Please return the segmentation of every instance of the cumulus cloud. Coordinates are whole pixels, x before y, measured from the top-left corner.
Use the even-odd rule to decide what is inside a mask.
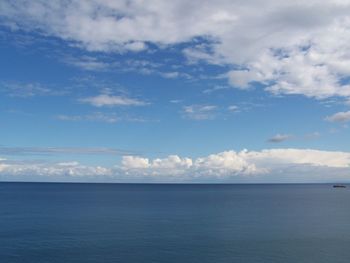
[[[35,178],[43,180],[67,180],[90,181],[113,181],[164,182],[169,181],[184,182],[188,181],[199,182],[211,181],[218,182],[223,181],[268,182],[301,182],[310,181],[317,182],[321,181],[350,180],[350,152],[344,152],[324,151],[308,149],[268,149],[259,151],[253,151],[243,150],[238,152],[231,150],[196,158],[190,158],[173,155],[163,158],[156,158],[152,159],[138,156],[123,156],[120,164],[114,167],[92,166],[87,166],[75,161],[52,163],[45,162],[11,161],[4,159],[0,159],[0,179],[11,179],[25,178],[29,180]]]
[[[335,96],[350,97],[350,85],[344,80],[350,73],[350,52],[348,46],[350,39],[350,4],[349,0],[293,1],[266,0],[262,9],[260,1],[230,1],[226,0],[212,1],[160,1],[156,0],[142,1],[110,1],[106,0],[84,1],[51,1],[5,0],[0,3],[0,13],[3,25],[12,25],[12,30],[21,29],[30,30],[64,39],[70,43],[90,51],[117,52],[138,52],[150,48],[148,42],[161,47],[183,43],[190,43],[183,52],[191,62],[204,60],[211,64],[228,65],[232,68],[227,74],[230,84],[236,88],[247,89],[255,82],[261,83],[270,92],[277,94],[299,94],[319,99]],[[88,61],[83,66],[92,68],[105,66],[93,61]],[[192,40],[203,39],[204,43]]]
[[[302,180],[309,179],[315,169],[319,172],[323,170],[328,172],[333,169],[333,172],[337,173],[337,169],[350,171],[350,153],[344,152],[335,152],[306,149],[269,149],[260,151],[250,151],[244,150],[239,152],[233,151],[227,151],[207,156],[194,159],[181,157],[176,155],[172,155],[166,158],[160,159],[159,158],[151,160],[147,158],[132,156],[127,156],[123,157],[121,169],[126,173],[130,175],[135,174],[141,174],[145,176],[155,176],[156,178],[177,177],[183,180],[193,179],[204,180],[210,178],[220,179],[237,178],[249,178],[253,181],[260,177],[263,178],[269,175],[279,174],[283,171],[291,175],[295,171],[305,170],[300,179]],[[332,176],[337,176],[337,174],[322,174],[327,179],[332,180]],[[276,177],[275,180],[282,181],[285,179]]]
[[[137,99],[130,98],[123,96],[118,96],[107,94],[101,94],[99,95],[80,99],[80,102],[89,104],[96,107],[100,107],[107,106],[111,107],[116,106],[142,106],[147,105],[147,103]]]
[[[268,139],[268,142],[274,143],[278,143],[283,142],[285,141],[293,138],[293,135],[287,134],[276,134],[276,135]]]
[[[122,162],[122,166],[127,168],[128,169],[141,169],[148,168],[150,164],[149,163],[149,159],[136,156],[124,156]]]
[[[163,159],[159,159],[149,160],[150,159],[134,156],[127,156],[123,157],[122,166],[124,170],[144,169],[152,171],[152,173],[156,172],[160,168],[165,168],[170,175],[177,167],[185,167],[191,175],[191,171],[197,173],[210,174],[214,176],[227,175],[243,175],[259,173],[264,173],[270,170],[275,166],[300,164],[298,165],[323,166],[338,168],[348,168],[350,165],[350,153],[342,152],[335,152],[306,149],[270,149],[259,151],[250,151],[244,150],[239,152],[233,151],[227,151],[210,155],[206,157],[200,157],[196,159],[184,158],[174,155],[168,157]],[[164,173],[161,170],[159,174]]]
[[[216,154],[212,154],[206,157],[199,158],[194,161],[194,168],[201,174],[208,175],[216,177],[231,175],[247,175],[259,173],[264,172],[264,169],[258,170],[254,163],[251,163],[244,158],[245,151],[241,152],[229,151]]]
[[[124,156],[122,160],[122,164],[121,169],[127,174],[140,174],[144,176],[162,176],[160,177],[169,176],[173,176],[184,175],[192,165],[192,160],[189,158],[182,158],[176,155],[171,155],[167,157],[162,159],[161,158],[157,158],[153,160],[149,160],[148,158],[144,158],[135,156]]]
[[[331,122],[346,122],[350,121],[350,111],[346,111],[348,112],[339,112],[334,114],[330,116],[328,116],[324,119]]]

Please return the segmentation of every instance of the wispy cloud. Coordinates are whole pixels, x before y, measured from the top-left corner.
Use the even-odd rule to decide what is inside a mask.
[[[182,72],[174,71],[154,71],[153,74],[157,74],[164,78],[173,79],[178,78],[191,79],[193,78],[190,74]]]
[[[213,119],[215,116],[215,111],[217,108],[217,106],[211,105],[190,105],[188,106],[184,106],[183,109],[183,114],[185,118],[196,120],[206,120]]]
[[[320,137],[321,135],[321,133],[319,132],[311,132],[313,133],[309,133],[305,135],[305,138],[308,139],[316,139]]]
[[[175,99],[168,101],[173,104],[178,104],[183,102],[183,100],[178,99]]]
[[[100,112],[96,112],[94,113],[83,115],[57,115],[56,118],[63,121],[94,121],[98,122],[115,123],[120,121],[122,119],[118,117],[117,114],[108,114]]]
[[[125,96],[121,96],[106,94],[101,94],[96,96],[83,98],[79,100],[80,102],[84,103],[89,104],[96,107],[102,107],[106,106],[110,107],[119,106],[144,106],[150,104],[143,101],[137,99],[131,98]]]
[[[85,70],[92,71],[103,71],[109,69],[111,66],[111,64],[107,62],[101,60],[96,57],[88,56],[83,56],[78,58],[76,57],[66,57],[64,60],[65,63],[78,67]]]
[[[100,122],[111,123],[111,124],[123,121],[130,122],[147,122],[151,121],[141,117],[139,117],[121,116],[116,113],[114,113],[93,112],[93,113],[82,115],[64,115],[66,114],[57,115],[55,118],[62,121],[81,121]]]
[[[1,82],[0,85],[0,91],[8,96],[13,97],[18,97],[23,98],[39,96],[57,96],[67,94],[67,90],[63,88],[60,89],[56,88],[50,88],[42,84],[34,82],[33,83],[17,82]]]
[[[280,143],[291,139],[295,136],[288,134],[277,134],[272,137],[268,139],[268,142],[275,143]]]
[[[211,94],[211,93],[223,90],[226,90],[231,88],[230,86],[216,85],[218,86],[214,86],[213,88],[206,89],[202,92],[205,94]]]
[[[342,122],[342,123],[350,121],[350,111],[346,111],[348,112],[339,112],[334,114],[330,116],[328,116],[324,119],[327,121],[332,122]]]
[[[237,106],[235,105],[231,105],[227,107],[227,110],[231,112],[239,112],[240,110],[241,109]]]
[[[86,71],[95,71],[97,72],[102,71],[117,72],[121,72],[125,73],[130,72],[136,73],[144,75],[154,75],[159,76],[163,78],[170,79],[175,79],[180,78],[184,79],[189,80],[193,79],[193,76],[187,72],[181,71],[177,68],[177,71],[172,71],[168,69],[167,65],[163,62],[158,62],[149,60],[139,59],[127,59],[123,58],[117,61],[111,60],[111,58],[107,56],[103,55],[85,55],[83,56],[65,56],[61,59],[65,63],[79,68]]]
[[[52,155],[63,154],[86,155],[124,155],[129,153],[134,154],[134,152],[120,149],[112,148],[99,147],[95,148],[73,147],[10,147],[0,146],[0,154],[5,155]]]

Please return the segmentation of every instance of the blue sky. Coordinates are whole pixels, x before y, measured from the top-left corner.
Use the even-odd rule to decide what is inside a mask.
[[[350,172],[350,140],[348,126],[350,119],[350,58],[349,1],[318,1],[314,3],[281,3],[277,1],[266,1],[266,9],[261,10],[259,2],[219,1],[215,5],[209,1],[201,5],[178,0],[173,3],[125,1],[49,1],[3,1],[0,5],[0,128],[0,180],[48,181],[72,181],[229,182],[291,182],[348,181]]]

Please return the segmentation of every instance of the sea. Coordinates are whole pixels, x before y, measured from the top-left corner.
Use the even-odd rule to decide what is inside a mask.
[[[7,263],[130,263],[253,263],[257,262],[310,263],[346,263],[350,262],[350,188],[334,188],[329,184],[91,184],[69,183],[0,183],[0,263]]]

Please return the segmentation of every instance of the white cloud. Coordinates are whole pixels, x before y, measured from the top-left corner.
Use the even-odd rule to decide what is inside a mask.
[[[339,112],[330,116],[328,116],[325,118],[327,121],[334,122],[346,122],[350,121],[350,111],[346,111],[348,112]]]
[[[203,90],[203,93],[206,94],[210,94],[214,92],[222,90],[228,89],[231,87],[227,86],[218,85],[216,86],[215,86],[212,88],[207,89]]]
[[[247,70],[235,70],[228,72],[228,76],[229,82],[231,85],[236,87],[240,89],[246,89],[249,87],[249,83],[257,79],[255,78],[254,77],[254,72]]]
[[[107,114],[100,112],[96,112],[94,113],[93,113],[85,115],[59,115],[55,117],[58,119],[64,121],[88,121],[97,122],[114,123],[118,122],[122,120],[123,119],[115,114]]]
[[[170,100],[169,102],[174,104],[178,104],[183,102],[183,100],[177,99],[172,99],[174,100]]]
[[[122,170],[128,174],[135,174],[139,173],[145,176],[169,176],[184,175],[192,165],[192,160],[188,158],[182,158],[176,155],[171,155],[166,158],[160,159],[162,158],[157,158],[151,161],[147,158],[145,158],[134,156],[124,156],[122,160]]]
[[[103,112],[94,112],[89,114],[81,115],[71,115],[61,114],[54,117],[57,119],[62,121],[81,122],[79,121],[93,122],[97,122],[113,124],[120,122],[137,122],[141,123],[150,122],[157,122],[157,120],[145,119],[147,118],[140,117],[136,117],[125,115],[121,115],[114,112],[105,113]]]
[[[32,177],[35,181],[36,178],[47,178],[44,180],[54,180],[54,181],[58,178],[62,178],[79,177],[85,179],[92,177],[104,176],[103,177],[109,176],[113,173],[111,169],[99,166],[88,166],[82,165],[77,162],[68,162],[64,163],[58,163],[54,164],[48,163],[12,163],[4,164],[0,163],[0,175],[15,179],[19,176],[26,176],[27,180],[30,181]]]
[[[145,49],[146,49],[146,44],[143,42],[138,41],[134,42],[126,43],[124,46],[124,48],[128,50],[138,52],[136,51],[141,51]]]
[[[246,175],[255,174],[259,173],[264,172],[264,169],[258,170],[254,163],[249,163],[244,157],[244,152],[228,151],[216,154],[213,154],[203,158],[197,158],[194,162],[194,167],[197,172],[201,174],[217,177],[232,175]]]
[[[230,105],[230,107],[229,105],[227,109],[232,112],[239,112],[240,110],[238,106],[234,105]]]
[[[0,175],[4,170],[5,172],[5,169],[9,166],[5,163],[6,159],[2,158],[0,158]]]
[[[233,69],[226,74],[232,86],[244,89],[249,88],[251,82],[258,82],[266,86],[266,90],[275,94],[299,94],[319,99],[335,96],[350,97],[350,85],[343,81],[350,73],[350,52],[348,46],[350,39],[350,0],[291,1],[265,0],[263,9],[260,1],[230,1],[226,0],[212,1],[161,1],[157,0],[141,1],[112,1],[106,0],[84,1],[73,0],[68,4],[64,1],[48,1],[6,0],[1,2],[0,14],[5,25],[12,25],[12,29],[22,28],[61,38],[88,50],[110,52],[141,51],[149,48],[148,42],[162,47],[175,44],[190,42],[201,37],[205,39],[206,44],[195,42],[183,52],[191,60],[205,60],[210,63],[230,65]],[[87,68],[104,66],[91,61]]]
[[[57,163],[58,166],[72,167],[80,165],[79,164],[79,162],[75,161],[71,161],[69,162],[65,162]]]
[[[130,98],[123,96],[118,96],[107,94],[102,94],[92,97],[83,98],[79,100],[80,102],[90,104],[93,106],[98,107],[102,107],[107,106],[111,107],[116,106],[142,106],[147,105],[147,103],[137,99]]]
[[[64,59],[64,63],[65,61],[66,63],[80,68],[85,70],[92,71],[101,71],[106,70],[112,66],[108,63],[100,60],[95,57],[87,56],[83,56],[79,58],[69,57]]]
[[[277,143],[283,142],[292,138],[293,138],[293,135],[287,134],[276,134],[276,135],[268,139],[268,142]]]
[[[150,176],[160,176],[164,177],[168,176],[193,177],[217,177],[239,174],[243,175],[257,172],[254,164],[248,164],[240,155],[240,154],[233,151],[232,151],[209,155],[210,156],[194,159],[185,157],[185,158],[175,155],[171,155],[165,158],[157,158],[152,160],[135,156],[127,156],[123,157],[122,165],[122,169],[130,174],[135,173],[139,173]]]
[[[190,106],[185,106],[183,107],[183,111],[184,117],[195,120],[204,120],[213,119],[215,116],[215,111],[217,108],[216,106],[212,105],[188,105]]]
[[[350,153],[313,150],[309,149],[271,149],[259,151],[250,151],[244,150],[240,152],[228,151],[194,159],[188,158],[184,158],[174,155],[161,159],[158,158],[153,160],[146,158],[134,156],[127,156],[123,157],[122,166],[122,170],[130,175],[135,174],[141,174],[145,176],[170,177],[174,176],[184,180],[194,179],[221,178],[221,179],[235,177],[250,177],[253,181],[258,178],[281,173],[283,171],[290,173],[299,169],[304,168],[305,172],[301,175],[301,180],[310,179],[310,175],[316,168],[318,171],[334,169],[335,174],[337,169],[346,169],[350,172]],[[337,175],[322,174],[331,180],[333,176],[337,177]],[[278,181],[283,181],[283,178],[274,178]],[[346,179],[350,180],[350,176]]]
[[[251,151],[245,150],[238,152],[231,150],[196,158],[181,157],[177,155],[171,155],[167,157],[150,159],[136,156],[123,156],[121,164],[111,168],[100,166],[87,166],[75,161],[68,161],[56,163],[43,162],[13,161],[0,159],[0,179],[15,180],[51,180],[106,181],[136,181],[140,182],[151,181],[155,182],[170,181],[182,182],[189,181],[199,182],[210,181],[218,182],[222,181],[269,182],[314,182],[343,180],[350,181],[350,152],[338,152],[307,149],[267,149],[259,151]]]
[[[180,73],[175,71],[173,72],[167,72],[161,73],[161,76],[165,77],[163,78],[168,78],[170,79],[179,77]]]
[[[247,159],[253,162],[257,165],[262,165],[272,170],[274,166],[285,165],[299,165],[322,166],[336,168],[350,168],[350,153],[346,152],[322,151],[318,150],[306,149],[270,149],[268,150],[263,150],[259,152],[246,152]]]
[[[123,156],[122,165],[122,166],[127,168],[128,169],[142,169],[147,168],[150,166],[148,158],[144,158],[136,156]]]

